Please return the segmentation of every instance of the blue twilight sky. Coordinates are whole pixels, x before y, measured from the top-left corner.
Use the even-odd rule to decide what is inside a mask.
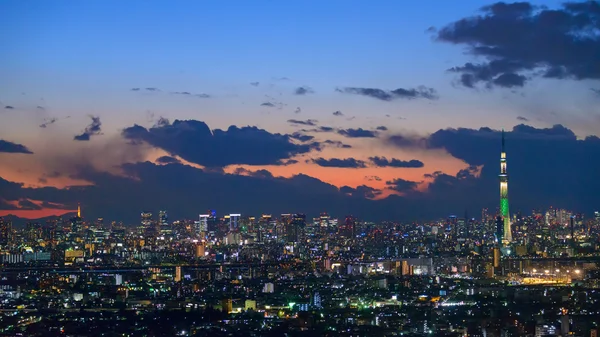
[[[329,119],[331,111],[341,110],[348,115],[381,119],[387,114],[407,119],[385,122],[393,126],[431,132],[447,126],[513,126],[516,116],[526,114],[529,99],[536,101],[536,96],[547,97],[543,85],[530,87],[527,99],[504,91],[476,93],[453,86],[455,76],[446,72],[448,68],[472,59],[464,55],[461,47],[432,41],[428,28],[442,26],[477,12],[477,8],[491,4],[486,1],[279,1],[84,1],[3,1],[0,13],[0,48],[4,51],[0,65],[0,103],[24,110],[34,110],[39,105],[59,116],[73,116],[65,124],[74,127],[87,123],[87,114],[102,115],[106,132],[135,123],[144,124],[147,115],[161,115],[171,118],[191,118],[205,120],[213,127],[224,127],[230,124],[258,125],[270,129],[286,129],[285,118],[299,106],[305,118]],[[389,89],[414,87],[423,85],[437,89],[442,99],[435,102],[380,102],[364,97],[349,97],[334,91],[335,87],[351,86]],[[259,105],[269,100],[265,95],[276,97],[283,105],[283,119]],[[3,132],[14,132],[28,124],[23,115],[4,122]],[[194,99],[164,95],[176,91],[210,94],[214,99]],[[164,93],[144,97],[128,90],[134,87],[157,87]],[[292,95],[294,88],[303,85],[313,88],[317,94],[299,97]],[[571,123],[578,133],[589,134],[585,121]],[[554,117],[539,123],[546,125],[564,121]],[[39,118],[57,117],[48,112]],[[258,88],[248,84],[256,81],[261,83]],[[559,2],[544,2],[551,7]],[[285,77],[291,81],[276,80]]]
[[[19,210],[24,217],[36,218],[19,204],[24,197],[40,206],[48,199],[65,207],[45,214],[58,214],[80,202],[103,213],[106,199],[93,188],[71,193],[64,186],[92,185],[112,196],[124,193],[113,189],[130,184],[128,201],[139,197],[143,186],[166,197],[156,201],[156,207],[178,207],[183,216],[197,211],[168,196],[173,184],[211,182],[222,188],[256,184],[278,198],[274,200],[252,199],[259,205],[282,201],[277,211],[289,211],[305,189],[323,191],[325,200],[337,200],[340,213],[360,206],[371,213],[377,206],[388,211],[402,195],[404,211],[411,213],[426,200],[435,208],[444,203],[452,213],[469,205],[489,207],[497,202],[497,138],[500,128],[508,129],[507,142],[520,150],[509,162],[532,172],[511,179],[524,190],[536,189],[538,195],[521,194],[521,207],[545,206],[556,201],[571,206],[594,204],[596,173],[580,163],[589,157],[598,158],[597,138],[581,139],[600,131],[600,72],[594,55],[600,51],[599,3],[580,1],[567,6],[558,1],[507,4],[472,0],[446,1],[0,1],[0,187],[13,190],[0,190],[0,215]],[[558,164],[545,158],[571,158],[574,154],[580,158],[561,169],[572,173],[563,187],[546,184],[555,177],[539,175],[538,167]],[[173,123],[175,119],[203,121],[211,128],[257,126],[267,131],[246,128],[216,135],[200,122]],[[245,199],[236,203],[227,196],[219,201],[204,201],[226,207],[250,207]],[[294,186],[302,186],[288,201],[279,198]],[[319,207],[311,195],[301,207]],[[453,24],[467,18],[465,26]],[[124,204],[115,199],[115,210]],[[119,181],[124,176],[138,180]],[[358,203],[350,208],[348,199]],[[300,87],[306,94],[295,94]]]

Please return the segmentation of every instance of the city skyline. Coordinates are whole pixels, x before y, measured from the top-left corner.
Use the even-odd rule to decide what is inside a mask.
[[[0,217],[10,214],[29,219],[75,212],[79,202],[90,216],[116,220],[136,218],[143,209],[166,209],[177,217],[193,218],[205,209],[236,211],[260,210],[269,213],[296,211],[319,215],[322,211],[377,220],[407,220],[433,218],[467,210],[472,214],[498,205],[498,155],[504,128],[511,161],[511,210],[523,212],[552,205],[590,214],[600,203],[599,159],[600,74],[591,55],[600,50],[600,37],[592,30],[600,8],[597,2],[584,1],[563,5],[554,1],[512,4],[468,0],[432,13],[423,5],[386,2],[381,6],[333,1],[312,10],[310,4],[228,5],[186,3],[188,8],[164,6],[159,2],[138,6],[133,3],[29,5],[16,2],[4,2],[0,23],[9,34],[0,37],[0,45],[8,51],[0,70],[0,142]],[[548,17],[562,18],[563,25],[549,25]],[[562,48],[543,42],[550,40],[562,41]]]

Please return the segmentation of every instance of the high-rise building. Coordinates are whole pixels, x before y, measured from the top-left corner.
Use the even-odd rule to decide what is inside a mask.
[[[312,304],[311,302],[313,308],[317,309],[321,309],[322,307],[322,303],[321,294],[320,296],[319,292],[314,292],[311,299]]]
[[[0,217],[0,245],[6,245],[10,242],[11,238],[12,230],[12,225],[11,221],[7,220],[4,220],[4,219]]]
[[[208,231],[208,221],[211,215],[207,214],[200,214],[199,217],[199,221],[194,234],[198,236],[200,236]]]
[[[152,214],[151,212],[143,211],[145,212],[141,212],[141,224],[144,228],[148,228],[151,227],[152,221]]]
[[[320,219],[319,224],[320,222],[320,228],[322,232],[326,232],[329,230],[331,217],[326,213],[322,213],[321,212],[319,220]]]
[[[160,234],[164,236],[168,236],[172,234],[172,230],[171,226],[168,221],[168,216],[167,211],[163,210],[159,211],[158,225],[159,225]]]
[[[57,222],[56,220],[47,220],[45,224],[42,229],[42,238],[47,241],[52,242],[56,240]],[[1,219],[0,221],[0,229],[1,227]],[[0,232],[0,238],[2,234]],[[1,243],[1,238],[0,241]]]
[[[340,226],[340,230],[339,231],[341,235],[347,238],[352,238],[353,240],[356,236],[356,220],[352,215],[348,215],[345,219],[343,226]]]
[[[508,178],[505,147],[504,130],[502,130],[502,142],[500,164],[500,172],[499,176],[500,184],[500,214],[503,218],[504,226],[502,243],[507,244],[512,242],[512,234],[510,218],[508,196]]]
[[[306,216],[303,214],[293,214],[288,217],[288,221],[285,228],[286,232],[286,241],[292,243],[300,241],[301,234],[304,229],[306,225]]]
[[[205,247],[204,242],[200,242],[196,245],[195,256],[197,258],[201,258],[205,256]]]
[[[575,216],[571,216],[570,219],[570,232],[572,248],[574,248],[576,247],[576,243],[574,230]]]
[[[499,215],[496,219],[495,225],[496,223],[495,234],[496,242],[499,247],[504,241],[504,221],[503,217]]]
[[[264,237],[266,231],[267,231],[269,223],[271,222],[272,216],[269,214],[263,214],[259,220],[256,229],[256,238],[257,242],[263,242],[265,238]]]
[[[77,216],[70,219],[71,234],[72,233],[77,233],[83,230],[83,219],[79,216]],[[78,213],[79,214],[80,214],[79,210]]]
[[[238,230],[239,226],[239,220],[241,216],[242,215],[238,213],[236,214],[230,214],[229,217],[229,227],[230,231],[233,231]]]
[[[168,216],[166,211],[165,210],[161,210],[160,212],[159,210],[159,222],[161,226],[165,226],[168,225]]]

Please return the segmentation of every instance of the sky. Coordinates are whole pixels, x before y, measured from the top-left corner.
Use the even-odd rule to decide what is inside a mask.
[[[600,6],[597,1],[500,3],[470,0],[451,3],[433,0],[426,2],[378,1],[305,1],[301,2],[243,1],[200,2],[196,1],[70,1],[42,2],[2,1],[0,7],[0,214],[32,219],[69,213],[80,203],[88,216],[135,222],[140,211],[166,209],[174,216],[193,217],[211,207],[224,213],[328,212],[340,216],[350,213],[365,219],[415,220],[498,206],[498,161],[501,128],[506,130],[512,209],[525,212],[552,205],[588,213],[600,207],[597,166],[600,159]]]

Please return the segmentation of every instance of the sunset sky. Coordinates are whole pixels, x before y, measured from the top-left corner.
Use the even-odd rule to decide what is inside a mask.
[[[0,217],[10,214],[31,219],[72,212],[80,202],[86,216],[135,222],[141,210],[167,209],[174,217],[192,217],[212,207],[223,213],[304,212],[310,214],[325,211],[341,216],[350,211],[365,219],[427,218],[497,207],[500,130],[506,128],[512,209],[525,211],[551,205],[589,212],[599,207],[600,127],[600,5],[595,0],[563,4],[559,1],[507,4],[484,1],[178,1],[14,1],[0,3]]]

